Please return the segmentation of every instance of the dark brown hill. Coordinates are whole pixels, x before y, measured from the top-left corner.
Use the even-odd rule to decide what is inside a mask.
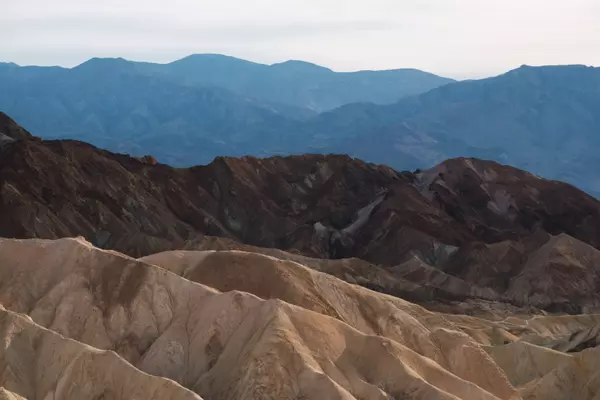
[[[541,179],[526,172],[492,162],[472,159],[452,159],[422,173],[397,172],[389,168],[338,155],[309,155],[260,159],[249,157],[216,159],[207,166],[179,169],[156,163],[152,157],[136,158],[110,153],[78,141],[46,141],[17,134],[22,131],[8,123],[18,140],[7,142],[1,147],[0,170],[0,236],[17,238],[83,236],[97,246],[117,250],[136,257],[184,247],[202,240],[205,235],[221,237],[256,246],[276,248],[317,258],[340,258],[355,257],[386,267],[396,276],[461,294],[463,285],[475,285],[509,295],[517,303],[528,304],[528,296],[520,297],[510,289],[511,267],[515,272],[527,265],[537,265],[532,271],[542,271],[547,267],[526,261],[541,245],[520,248],[537,236],[566,234],[597,249],[600,245],[600,201],[567,184]],[[498,243],[512,241],[505,253],[489,250],[476,244]],[[498,271],[486,268],[485,256],[510,265]],[[444,273],[410,262],[416,258],[427,265],[441,269]],[[554,294],[544,294],[544,306],[552,303]],[[578,256],[577,251],[565,261],[550,264],[561,266]],[[587,300],[596,286],[590,284],[583,297]],[[484,249],[481,257],[467,249]],[[561,302],[570,301],[570,297],[561,292]],[[448,287],[453,280],[446,273],[461,279]],[[431,284],[430,279],[437,279],[444,284]]]
[[[52,238],[81,235],[99,245],[139,256],[169,248],[202,235],[229,237],[248,244],[299,251],[304,254],[326,258],[356,256],[382,264],[395,265],[410,251],[427,252],[435,241],[456,247],[475,240],[489,243],[517,239],[542,229],[552,234],[566,233],[596,247],[600,245],[600,202],[567,184],[540,179],[523,171],[490,162],[468,159],[452,159],[424,173],[399,173],[387,167],[368,164],[345,156],[306,155],[283,158],[218,158],[208,166],[178,169],[155,163],[151,158],[138,159],[110,153],[77,141],[44,141],[33,138],[6,145],[0,167],[1,194],[0,229],[1,236]]]

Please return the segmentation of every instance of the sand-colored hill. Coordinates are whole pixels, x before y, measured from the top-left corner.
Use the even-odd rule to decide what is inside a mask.
[[[600,317],[595,315],[567,316],[541,316],[519,315],[494,322],[465,316],[428,313],[421,309],[410,309],[405,302],[344,283],[326,275],[306,268],[293,262],[283,261],[267,256],[237,251],[173,251],[142,258],[147,262],[160,265],[190,279],[224,290],[244,290],[265,298],[281,298],[288,302],[336,317],[365,332],[392,338],[406,343],[406,339],[379,318],[364,318],[364,316],[379,316],[392,314],[391,309],[403,309],[412,314],[424,326],[430,329],[440,328],[437,332],[444,332],[447,336],[435,338],[430,335],[446,360],[463,362],[454,364],[436,360],[448,370],[467,379],[478,379],[481,386],[486,385],[481,378],[481,370],[489,369],[489,360],[482,357],[474,357],[475,352],[455,352],[460,331],[463,335],[463,346],[473,346],[473,341],[490,345],[482,347],[489,353],[496,366],[504,372],[514,387],[518,388],[530,398],[541,399],[530,386],[547,375],[556,374],[555,370],[579,355],[566,352],[597,338],[600,322]],[[347,299],[361,295],[363,301],[355,301],[359,306],[377,304],[377,299],[386,298],[385,306],[359,312],[363,318],[346,320],[345,305],[334,299],[340,297]],[[569,391],[557,389],[565,398],[569,398]],[[436,354],[429,353],[428,357],[436,359]],[[416,351],[425,351],[416,345]],[[324,280],[332,285],[323,285]],[[550,382],[555,382],[550,378],[544,378]]]
[[[160,400],[164,399],[201,400],[200,397],[170,380],[146,374],[135,368],[112,351],[101,351],[43,328],[36,324],[29,318],[0,308],[0,338],[2,345],[0,356],[0,384],[3,388],[0,392],[0,399],[12,400],[23,399],[53,399],[57,400],[76,399],[137,399]]]
[[[350,285],[321,273],[319,287],[338,292],[337,309],[347,313],[342,320],[337,319],[274,299],[266,300],[238,291],[223,293],[180,277],[161,268],[114,253],[100,250],[81,240],[65,239],[57,241],[27,240],[0,240],[0,247],[0,302],[10,310],[27,314],[36,322],[64,335],[103,350],[113,350],[144,372],[173,379],[206,398],[223,399],[370,398],[409,397],[416,399],[453,399],[458,398],[509,399],[515,392],[501,371],[491,363],[479,367],[472,379],[461,378],[434,360],[434,355],[449,356],[454,351],[453,362],[468,367],[467,357],[486,360],[487,354],[473,340],[457,331],[430,330],[411,314],[436,319],[434,314],[407,302]],[[397,339],[355,329],[343,320],[358,324],[366,317],[386,320]],[[444,340],[449,352],[442,352],[438,347]],[[308,281],[306,289],[315,291],[313,282]],[[315,273],[301,266],[304,273]]]
[[[185,392],[183,397],[167,394],[159,398],[186,398],[194,393],[207,399],[506,399],[594,399],[597,383],[595,349],[579,351],[578,345],[589,342],[600,322],[600,316],[535,316],[524,313],[506,317],[481,318],[432,312],[410,302],[357,286],[293,261],[245,251],[178,251],[162,253],[136,260],[119,253],[97,249],[82,239],[62,239],[57,241],[0,239],[0,302],[5,308],[3,320],[44,337],[51,337],[94,355],[82,373],[92,374],[102,384],[135,388],[144,379],[157,379],[156,384]],[[30,348],[4,346],[4,360],[10,347],[29,360],[35,352],[35,367],[12,367],[13,375],[0,374],[0,386],[5,397],[15,394],[28,399],[45,398],[14,384],[19,379],[30,379],[35,370],[50,370],[58,362],[70,363],[65,357],[55,362],[37,344]],[[5,333],[4,343],[15,342],[15,335]],[[64,380],[75,388],[79,375]],[[66,395],[55,399],[95,398]],[[154,390],[151,383],[143,385],[143,390]],[[114,372],[120,377],[106,381]]]
[[[582,352],[553,368],[550,372],[539,379],[531,382],[520,390],[520,394],[524,400],[560,400],[583,399],[597,399],[600,392],[600,375],[598,372],[598,365],[600,357],[600,349],[594,348]]]
[[[284,260],[261,254],[239,251],[171,251],[141,258],[140,261],[160,266],[188,279],[223,291],[238,290],[254,294],[264,299],[279,299],[341,320],[366,333],[381,335],[406,343],[410,337],[418,338],[411,348],[420,352],[418,342],[424,335],[429,336],[428,332],[443,329],[459,330],[450,320],[460,318],[461,322],[469,321],[470,317],[458,317],[428,312],[423,308],[404,300],[372,291],[340,280],[331,275],[314,270],[294,261]],[[473,328],[488,332],[494,324],[486,321],[483,325],[478,319],[471,319]],[[321,260],[320,268],[324,270],[333,269],[326,264],[335,265],[345,260]],[[389,323],[391,315],[404,324]],[[407,334],[407,326],[413,327],[414,332]],[[482,342],[488,343],[490,339],[483,339]],[[433,358],[438,358],[432,354],[427,355]]]
[[[252,246],[229,239],[206,236],[197,240],[187,242],[183,247],[187,250],[239,250],[267,255],[283,260],[294,261],[318,271],[326,272],[350,283],[356,283],[368,288],[412,301],[433,309],[459,313],[476,313],[487,307],[513,312],[515,308],[526,308],[575,314],[583,312],[597,312],[600,308],[600,268],[600,251],[593,247],[566,234],[550,235],[542,231],[522,241],[506,241],[489,244],[472,242],[447,253],[448,248],[439,248],[436,256],[430,257],[435,251],[426,249],[415,251],[411,258],[393,267],[373,264],[357,258],[339,259],[318,259],[276,249]]]
[[[495,346],[491,346],[487,349],[494,360],[507,374],[512,384],[516,387],[520,387],[526,384],[542,377],[561,364],[568,361],[572,356],[567,354],[525,342],[515,342],[505,345]]]
[[[293,261],[317,271],[324,272],[350,283],[357,284],[379,292],[388,294],[434,308],[440,307],[440,302],[450,303],[448,309],[463,309],[455,304],[456,299],[462,300],[470,298],[494,300],[502,300],[501,296],[492,289],[479,287],[474,284],[448,274],[424,262],[419,258],[431,253],[426,249],[414,252],[413,256],[401,264],[394,267],[386,267],[370,263],[359,258],[329,259],[318,259],[276,249],[259,247],[240,243],[231,239],[205,236],[197,240],[189,241],[182,247],[186,250],[203,251],[212,250],[219,251],[236,250],[267,255],[285,261]],[[446,257],[436,257],[441,262],[446,261]],[[438,254],[443,253],[445,249],[438,249]]]

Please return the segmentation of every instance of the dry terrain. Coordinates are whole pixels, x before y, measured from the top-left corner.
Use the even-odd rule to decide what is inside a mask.
[[[427,171],[401,172],[342,156],[307,155],[283,158],[219,158],[209,165],[180,170],[156,163],[152,157],[137,158],[105,152],[82,142],[39,140],[0,113],[0,400],[161,399],[268,400],[356,399],[597,400],[600,385],[600,202],[567,184],[541,179],[524,171],[476,159],[451,159]]]
[[[597,349],[580,346],[595,338],[600,315],[515,315],[502,319],[491,314],[478,317],[431,312],[415,304],[348,283],[294,261],[243,251],[176,251],[157,254],[137,260],[113,251],[101,250],[80,238],[55,240],[0,240],[0,299],[4,352],[1,359],[2,381],[6,396],[14,394],[28,399],[61,398],[181,398],[232,399],[381,399],[400,398],[423,399],[528,399],[566,398],[593,399],[600,383],[596,377]]]

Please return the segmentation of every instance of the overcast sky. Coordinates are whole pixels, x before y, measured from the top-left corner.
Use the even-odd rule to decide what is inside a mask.
[[[92,57],[122,57],[135,60],[166,62],[194,53],[220,53],[265,63],[281,62],[290,59],[303,59],[341,71],[411,67],[459,78],[490,76],[524,64],[575,64],[600,65],[600,0],[263,0],[0,0],[0,61],[11,61],[21,64],[74,66]]]

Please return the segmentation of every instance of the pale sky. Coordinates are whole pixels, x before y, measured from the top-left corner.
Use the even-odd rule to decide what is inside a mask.
[[[168,62],[195,53],[220,53],[269,64],[294,59],[309,61],[340,71],[367,69],[416,68],[455,78],[473,78],[498,74],[521,65],[564,64],[600,65],[600,0],[310,0],[32,0],[0,0],[0,61],[11,61],[23,65],[49,65],[74,66],[92,57],[122,57],[138,61]]]

